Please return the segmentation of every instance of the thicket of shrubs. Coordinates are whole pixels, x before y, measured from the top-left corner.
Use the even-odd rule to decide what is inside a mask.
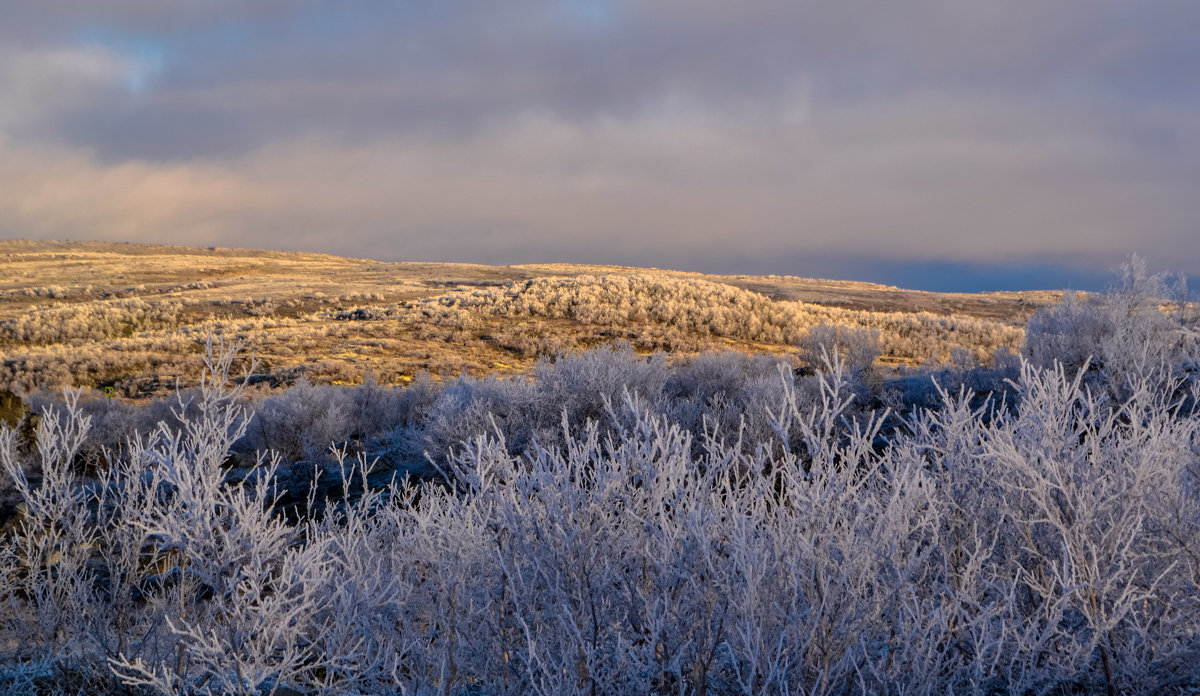
[[[69,343],[73,341],[91,341],[131,335],[136,332],[173,326],[183,305],[172,301],[149,303],[139,298],[54,305],[36,308],[17,318],[0,322],[0,344],[30,344]]]
[[[617,346],[539,363],[529,379],[469,378],[390,389],[371,383],[348,389],[307,384],[257,401],[246,401],[233,353],[210,345],[201,387],[140,409],[68,396],[59,404],[42,403],[34,451],[7,427],[0,436],[0,456],[11,507],[0,552],[0,690],[10,693],[473,694],[1197,693],[1200,689],[1200,345],[1190,304],[1164,300],[1161,281],[1134,264],[1113,293],[1085,302],[1071,300],[1033,317],[1022,357],[999,354],[985,368],[965,351],[950,366],[887,380],[873,369],[874,334],[832,329],[807,335],[824,368],[812,375],[767,356],[706,355],[679,366]]]
[[[482,316],[568,318],[587,323],[603,325],[658,324],[687,333],[718,336],[776,344],[796,343],[805,339],[811,328],[822,326],[852,327],[877,333],[882,354],[900,357],[922,355],[942,359],[951,346],[965,347],[982,360],[999,347],[1020,345],[1021,328],[968,317],[941,316],[926,312],[876,312],[844,309],[794,301],[774,301],[759,293],[710,281],[659,275],[608,275],[604,276],[546,277],[402,304],[393,314],[419,313],[435,323],[468,328]]]

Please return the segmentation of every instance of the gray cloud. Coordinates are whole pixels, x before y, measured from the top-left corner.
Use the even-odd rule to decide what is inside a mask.
[[[647,1],[369,3],[72,1],[21,4],[0,30],[0,235],[31,237],[93,237],[305,248],[378,257],[514,262],[556,259],[785,273],[806,256],[904,263],[1057,263],[1104,268],[1136,249],[1181,270],[1200,271],[1193,192],[1200,181],[1200,51],[1189,30],[1200,22],[1200,6],[1184,1],[915,2]]]

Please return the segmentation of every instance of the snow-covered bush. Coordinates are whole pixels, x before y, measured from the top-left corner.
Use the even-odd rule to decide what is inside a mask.
[[[351,419],[353,408],[350,391],[327,385],[316,385],[303,378],[291,388],[266,398],[255,405],[253,420],[249,428],[252,449],[271,450],[290,462],[319,459],[327,455],[331,443],[347,439],[352,429]]]
[[[1173,284],[1167,274],[1149,274],[1143,259],[1135,256],[1121,266],[1119,277],[1106,293],[1080,298],[1069,292],[1060,304],[1039,310],[1028,322],[1024,352],[1027,359],[1045,369],[1059,363],[1072,373],[1087,365],[1094,373],[1092,382],[1103,382],[1117,396],[1128,395],[1139,380],[1150,379],[1161,383],[1195,367],[1200,351],[1200,322],[1181,278]]]
[[[562,441],[565,423],[570,433],[590,421],[607,422],[606,402],[617,400],[627,391],[658,402],[669,372],[663,355],[640,356],[627,344],[598,348],[580,355],[560,355],[554,360],[544,359],[536,363],[530,379],[488,377],[481,379],[462,377],[446,386],[436,398],[422,427],[426,450],[440,460],[451,450],[481,434],[496,435],[504,440],[513,453],[526,452],[536,441],[543,446],[554,446]]]
[[[812,327],[799,343],[801,358],[812,367],[823,367],[828,356],[836,352],[841,356],[851,370],[861,373],[869,373],[880,353],[880,331],[833,325],[820,325]]]
[[[782,398],[785,382],[780,373],[791,374],[791,366],[775,356],[764,355],[754,356],[734,352],[702,354],[672,369],[663,390],[660,409],[667,419],[692,434],[694,443],[702,442],[705,432],[713,432],[730,441],[740,439],[748,445],[769,440],[772,433],[764,404],[775,404]]]

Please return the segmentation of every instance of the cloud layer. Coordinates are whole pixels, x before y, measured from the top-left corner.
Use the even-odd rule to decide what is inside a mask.
[[[1158,266],[1200,272],[1195,195],[1200,179],[1200,47],[1189,28],[1200,25],[1200,5],[1184,0],[1119,0],[844,2],[600,0],[405,3],[243,2],[161,3],[148,0],[52,0],[8,9],[0,34],[0,236],[36,238],[91,238],[304,249],[382,258],[516,263],[557,260],[663,266],[722,272],[838,274],[889,281],[888,268],[940,268],[946,264],[1057,265],[1085,277],[1138,250]]]

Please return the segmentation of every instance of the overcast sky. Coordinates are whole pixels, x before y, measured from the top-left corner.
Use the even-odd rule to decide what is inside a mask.
[[[1147,255],[1152,268],[1200,274],[1200,5],[1196,0],[728,0],[394,1],[372,0],[41,0],[0,5],[0,236],[7,238],[95,239],[308,250],[392,260],[613,263],[730,273],[773,273],[854,278],[939,289],[1098,285],[1130,251]]]

